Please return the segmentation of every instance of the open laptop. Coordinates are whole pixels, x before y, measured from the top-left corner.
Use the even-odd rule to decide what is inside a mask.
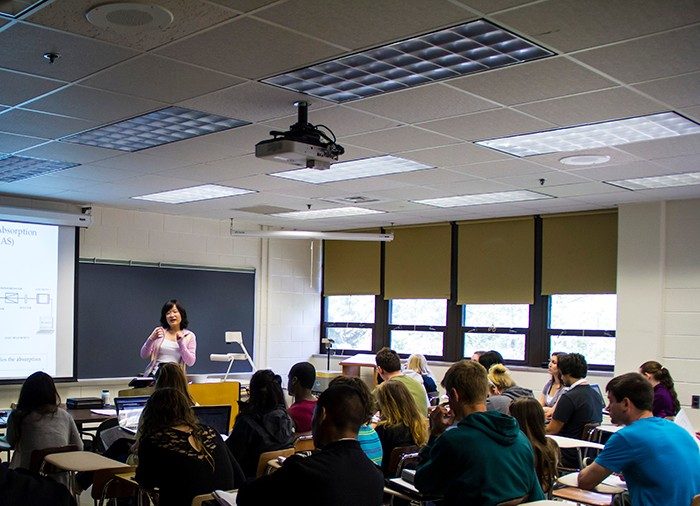
[[[137,430],[140,417],[143,410],[149,398],[148,396],[136,396],[132,397],[118,397],[114,399],[118,422],[121,428],[133,434],[135,434]]]
[[[195,415],[201,424],[211,427],[219,433],[225,440],[228,434],[229,429],[231,409],[231,405],[211,405],[207,406],[194,406],[193,408]]]

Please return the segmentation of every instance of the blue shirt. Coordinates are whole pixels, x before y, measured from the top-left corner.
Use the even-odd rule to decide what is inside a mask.
[[[632,506],[688,506],[694,495],[700,493],[700,452],[697,444],[687,431],[670,421],[655,417],[641,418],[612,435],[597,458],[596,463],[616,473],[622,473],[628,485]]]
[[[380,466],[382,465],[383,455],[383,449],[377,432],[369,425],[365,424],[360,427],[357,439],[362,449],[367,456],[375,465]]]

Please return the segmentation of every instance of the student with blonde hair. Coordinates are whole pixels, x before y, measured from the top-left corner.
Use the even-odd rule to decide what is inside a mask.
[[[378,386],[376,396],[381,418],[375,429],[381,442],[384,456],[381,470],[387,475],[392,450],[397,447],[416,445],[421,446],[427,443],[428,433],[427,418],[420,413],[408,389],[402,383],[394,381],[388,381]]]
[[[488,376],[490,387],[490,395],[487,401],[487,410],[499,411],[504,414],[509,414],[509,408],[511,403],[516,399],[523,397],[534,397],[532,390],[517,386],[512,378],[509,370],[502,364],[493,364],[489,370]]]
[[[434,378],[429,368],[425,356],[421,354],[413,354],[408,358],[407,369],[413,371],[421,376],[424,387],[429,398],[438,397],[438,389]]]

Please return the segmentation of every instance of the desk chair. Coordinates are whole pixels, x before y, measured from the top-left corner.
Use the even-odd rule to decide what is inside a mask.
[[[212,501],[216,501],[216,500],[212,493],[207,493],[209,494],[203,494],[195,496],[192,501],[192,506],[202,506],[206,503],[204,502]]]
[[[115,474],[134,473],[137,467],[133,466],[131,467],[123,467],[103,469],[94,471],[92,484],[91,495],[95,506],[102,506],[106,500],[117,498],[135,497],[140,491],[137,482],[129,483],[123,480],[115,480]]]
[[[559,470],[564,473],[573,471],[577,471],[585,467],[583,459],[582,449],[587,449],[589,448],[597,450],[603,450],[604,445],[595,442],[555,435],[547,435],[547,437],[553,439],[558,445],[560,449],[576,448],[578,455],[579,465],[578,469],[573,469],[565,468],[560,466]]]
[[[307,451],[309,452],[314,450],[315,446],[312,435],[301,435],[296,438],[294,442],[294,447],[295,453],[303,452]]]
[[[517,498],[512,499],[502,502],[498,503],[497,506],[516,506],[521,504],[527,499],[527,495]]]
[[[143,387],[131,388],[119,390],[117,396],[120,397],[148,396],[150,396],[154,391],[155,387],[150,386],[148,387]]]
[[[44,461],[46,456],[51,454],[69,452],[78,451],[77,445],[68,445],[60,447],[53,447],[35,450],[31,452],[29,470],[44,475],[53,474],[64,471],[59,471],[52,466],[46,465]]]
[[[389,463],[387,467],[387,472],[390,477],[400,477],[400,474],[403,469],[410,461],[415,460],[417,461],[418,455],[419,447],[415,445],[410,445],[408,446],[396,447],[392,449],[392,451],[389,457]]]
[[[257,469],[256,476],[257,477],[263,476],[266,472],[268,461],[275,459],[278,457],[288,457],[294,454],[295,452],[294,448],[286,448],[288,449],[277,450],[273,451],[263,452],[260,456]]]
[[[611,506],[614,495],[609,494],[605,494],[573,487],[565,487],[563,488],[552,490],[552,497],[560,499],[570,500],[578,504],[593,506]]]

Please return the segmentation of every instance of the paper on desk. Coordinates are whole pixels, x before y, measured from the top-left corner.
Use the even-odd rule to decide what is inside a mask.
[[[236,504],[237,491],[233,491],[229,492],[221,490],[217,490],[212,493],[218,504],[226,506],[235,506]]]
[[[116,409],[91,409],[90,411],[93,413],[104,416],[117,416]]]
[[[687,431],[695,441],[700,449],[700,440],[696,437],[694,428],[683,408],[676,415],[673,422],[675,423]]]

